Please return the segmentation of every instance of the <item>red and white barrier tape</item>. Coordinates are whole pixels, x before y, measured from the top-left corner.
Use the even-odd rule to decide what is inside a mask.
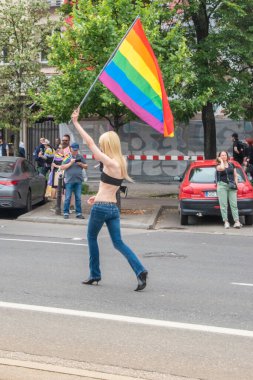
[[[197,161],[204,160],[204,156],[200,155],[186,156],[181,155],[177,156],[173,155],[129,155],[125,157],[129,160],[149,161],[160,161],[158,160],[165,161]],[[84,154],[83,157],[87,159],[94,159],[94,155]]]

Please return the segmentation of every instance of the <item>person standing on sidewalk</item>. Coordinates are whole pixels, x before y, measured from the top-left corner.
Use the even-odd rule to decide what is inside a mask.
[[[50,145],[50,141],[46,139],[45,139],[43,144],[44,146],[44,154],[43,152],[39,152],[38,157],[42,158],[44,161],[44,165],[42,170],[42,174],[46,177],[48,172],[50,172],[52,162],[53,162],[55,152],[54,148]]]
[[[231,139],[232,137],[233,147],[233,156],[234,160],[241,164],[241,165],[243,164],[244,154],[244,148],[243,143],[239,140],[238,135],[236,132],[232,134]]]
[[[68,159],[69,156],[71,156],[70,145],[70,135],[68,134],[64,134],[62,138],[61,143],[62,148],[64,157],[66,159]],[[75,211],[74,202],[74,198],[72,194],[70,204],[70,213],[74,212]],[[63,203],[65,198],[63,192]]]
[[[4,143],[2,138],[0,138],[0,157],[5,156],[9,156],[9,149],[8,144]]]
[[[45,165],[45,162],[41,156],[42,155],[44,155],[45,149],[45,140],[47,140],[43,137],[41,137],[40,140],[40,144],[34,149],[33,156],[36,162],[37,169],[38,173],[39,173],[43,174],[43,170]]]
[[[83,176],[83,169],[87,169],[87,165],[85,160],[79,153],[79,145],[76,143],[72,143],[70,147],[71,157],[70,162],[61,166],[61,169],[64,170],[65,193],[64,210],[64,219],[68,219],[70,211],[69,210],[70,206],[70,202],[72,193],[74,193],[75,198],[75,202],[76,218],[80,219],[84,219],[84,216],[82,214],[81,203],[81,199]]]
[[[91,137],[81,126],[78,121],[79,113],[79,108],[72,113],[72,121],[76,129],[94,155],[96,160],[102,162],[103,166],[103,170],[101,174],[101,179],[97,195],[89,198],[88,203],[92,206],[88,224],[87,234],[90,260],[89,263],[90,273],[90,277],[81,283],[87,285],[91,285],[100,281],[101,277],[98,242],[97,241],[98,235],[104,223],[106,223],[112,241],[115,248],[122,253],[129,263],[136,275],[138,283],[136,291],[142,290],[146,287],[147,271],[135,254],[122,240],[120,226],[120,215],[119,210],[116,204],[116,194],[124,178],[125,179],[132,181],[127,172],[127,167],[125,159],[122,154],[120,141],[118,135],[113,131],[106,132],[101,135],[99,141],[99,148]]]
[[[217,160],[217,193],[220,206],[221,213],[225,228],[227,229],[231,226],[228,221],[228,199],[230,206],[231,210],[234,221],[234,228],[242,228],[239,220],[239,215],[237,203],[237,189],[231,189],[228,183],[235,183],[237,188],[238,183],[238,179],[236,169],[232,163],[228,162],[229,158],[228,154],[225,150],[219,153]]]

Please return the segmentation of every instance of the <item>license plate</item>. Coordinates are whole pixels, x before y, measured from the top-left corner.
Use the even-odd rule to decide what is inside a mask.
[[[217,192],[215,191],[207,191],[206,193],[205,191],[205,196],[208,197],[217,197]]]

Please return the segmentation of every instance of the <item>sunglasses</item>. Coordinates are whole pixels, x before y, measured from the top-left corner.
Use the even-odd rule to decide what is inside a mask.
[[[69,142],[69,140],[62,140],[62,142]]]

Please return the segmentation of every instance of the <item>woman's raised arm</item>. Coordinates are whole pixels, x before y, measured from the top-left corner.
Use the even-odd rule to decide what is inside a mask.
[[[113,160],[102,152],[101,151],[95,143],[93,139],[82,127],[79,123],[78,120],[80,110],[78,107],[72,114],[71,118],[74,126],[79,133],[83,139],[83,140],[87,145],[94,155],[96,160],[103,162],[104,165],[109,166],[113,165]]]

